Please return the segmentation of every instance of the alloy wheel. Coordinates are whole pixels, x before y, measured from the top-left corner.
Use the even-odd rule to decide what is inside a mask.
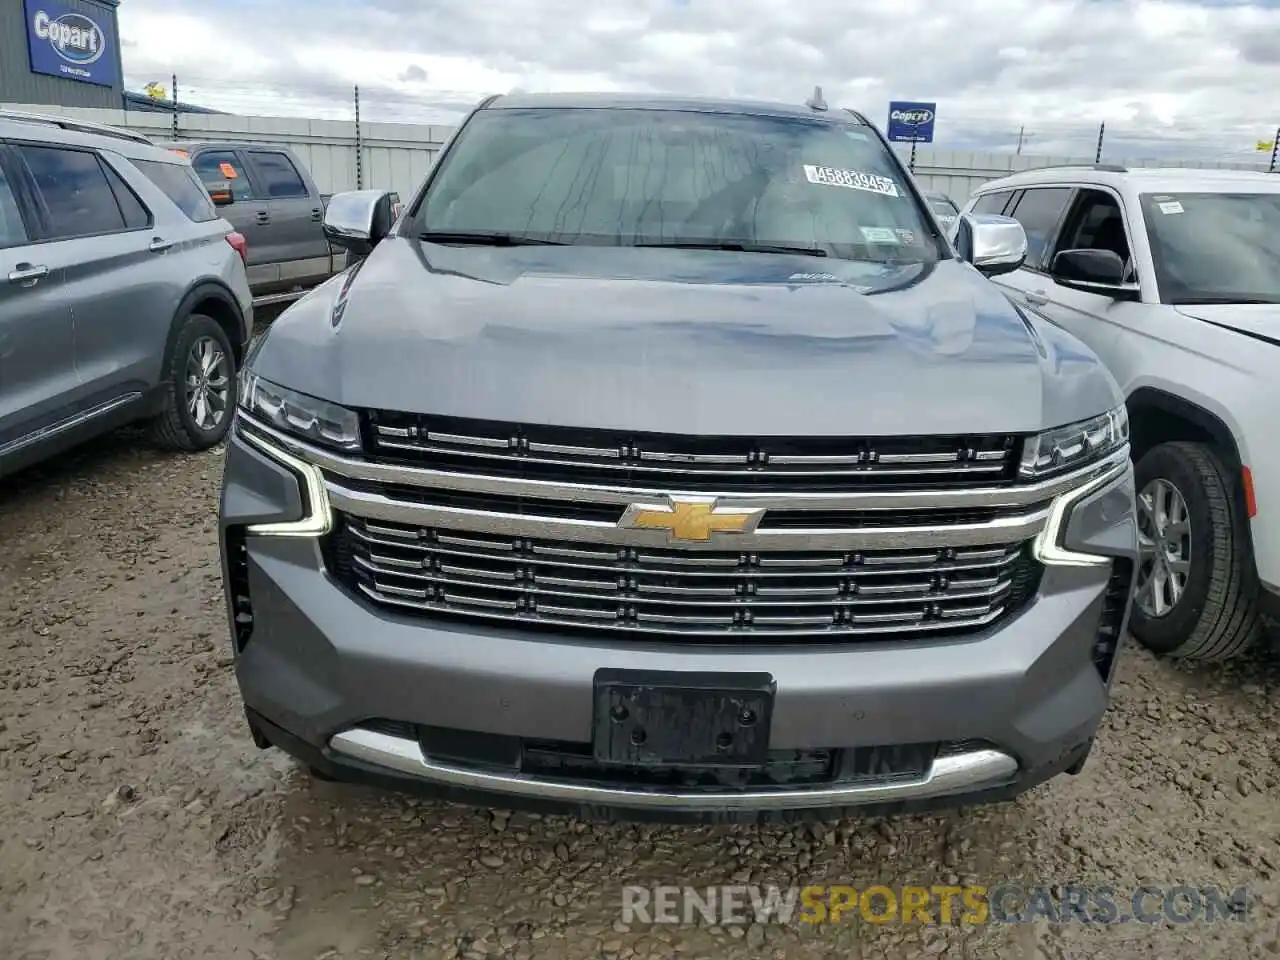
[[[229,359],[219,343],[213,337],[202,336],[193,343],[188,355],[186,367],[186,394],[187,408],[193,422],[200,430],[209,431],[216,429],[226,416],[231,387],[231,372]]]
[[[1142,613],[1153,619],[1166,616],[1172,612],[1185,592],[1191,565],[1191,525],[1185,498],[1174,484],[1163,478],[1155,478],[1145,486],[1138,497],[1139,563],[1134,599]]]

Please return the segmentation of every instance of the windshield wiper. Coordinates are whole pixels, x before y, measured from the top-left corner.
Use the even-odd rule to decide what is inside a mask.
[[[1220,305],[1243,304],[1280,304],[1280,299],[1253,298],[1245,297],[1219,296],[1196,297],[1180,298],[1172,301],[1172,305]]]
[[[691,240],[684,241],[648,242],[632,244],[631,246],[649,248],[695,249],[790,255],[796,254],[817,257],[828,257],[827,251],[814,247],[761,244],[739,241]]]
[[[561,242],[501,232],[475,231],[422,231],[417,238],[425,242],[501,246],[542,245],[565,245]]]

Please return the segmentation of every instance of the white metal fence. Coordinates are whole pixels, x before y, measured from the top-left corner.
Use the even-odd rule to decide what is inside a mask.
[[[361,123],[358,149],[354,122],[346,121],[194,114],[177,115],[178,140],[238,140],[289,145],[309,167],[322,193],[332,193],[362,187],[397,190],[404,198],[419,184],[453,127],[394,123]],[[1055,164],[1092,163],[1093,157],[1041,156],[917,149],[915,176],[924,189],[942,191],[961,204],[977,186],[1013,171]],[[34,113],[55,114],[136,130],[160,141],[174,139],[174,116],[163,113],[0,104],[3,108]],[[1117,161],[1136,166],[1146,165],[1231,168],[1266,170],[1266,163],[1126,159]],[[904,161],[910,148],[901,148]]]

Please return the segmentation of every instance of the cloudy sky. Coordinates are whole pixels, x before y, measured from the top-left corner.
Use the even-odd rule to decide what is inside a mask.
[[[665,91],[803,101],[819,83],[831,104],[858,107],[882,124],[891,98],[938,102],[937,148],[1012,147],[1025,127],[1027,152],[1091,155],[1100,123],[1106,121],[1108,157],[1167,154],[1254,159],[1257,140],[1271,138],[1280,120],[1280,0],[796,0],[357,0],[121,0],[119,12],[127,85],[133,90],[177,72],[181,99],[239,113],[349,118],[351,86],[358,83],[366,119],[450,123],[482,96],[513,89]]]

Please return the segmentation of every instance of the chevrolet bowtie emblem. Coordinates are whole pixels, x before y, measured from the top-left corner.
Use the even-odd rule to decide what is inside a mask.
[[[764,515],[764,509],[717,507],[715,499],[668,498],[668,505],[644,504],[630,504],[619,522],[620,527],[632,529],[666,530],[671,540],[708,541],[713,533],[751,533]]]

